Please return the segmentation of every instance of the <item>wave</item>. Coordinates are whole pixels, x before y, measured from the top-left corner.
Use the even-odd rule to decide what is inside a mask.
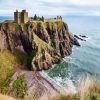
[[[78,93],[80,90],[82,92],[87,90],[87,89],[90,85],[94,83],[96,78],[94,76],[90,75],[87,73],[84,75],[84,73],[82,78],[82,72],[80,76],[78,76],[77,82],[75,79],[67,78],[67,77],[64,79],[58,76],[59,77],[54,77],[52,78],[49,76],[48,75],[45,71],[43,71],[39,73],[50,82],[55,88],[61,92],[63,91],[64,92],[72,94]],[[76,83],[74,83],[75,80]]]
[[[53,86],[60,91],[63,91],[71,93],[76,93],[76,87],[74,86],[73,81],[68,78],[64,79],[63,79],[60,77],[56,77],[52,78],[49,76],[48,75],[46,72],[42,71],[40,74],[45,78],[51,83],[52,83]]]

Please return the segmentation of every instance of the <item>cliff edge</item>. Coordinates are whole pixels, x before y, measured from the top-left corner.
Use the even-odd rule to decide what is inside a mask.
[[[23,52],[27,57],[27,67],[31,70],[45,70],[51,67],[53,64],[58,63],[60,62],[62,58],[71,54],[72,52],[72,47],[73,45],[78,43],[74,36],[69,31],[68,27],[66,23],[62,21],[48,21],[44,22],[40,21],[32,21],[34,22],[29,22],[25,24],[20,24],[20,25],[16,23],[12,22],[6,22],[0,23],[0,49],[1,53],[4,49],[7,49],[11,51],[12,53],[16,50]]]

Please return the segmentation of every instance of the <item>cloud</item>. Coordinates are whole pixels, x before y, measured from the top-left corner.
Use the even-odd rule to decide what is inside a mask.
[[[100,0],[56,0],[58,1],[54,0],[0,0],[0,15],[4,15],[13,16],[13,13],[17,8],[18,10],[27,9],[31,17],[32,16],[35,14],[35,13],[39,15],[50,16],[63,15],[61,16],[73,15],[88,16],[86,15],[90,16],[88,15],[95,16],[100,16]]]

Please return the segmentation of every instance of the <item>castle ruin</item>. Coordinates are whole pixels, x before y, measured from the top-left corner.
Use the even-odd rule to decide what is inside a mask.
[[[35,16],[33,17],[28,17],[28,12],[25,11],[27,10],[23,10],[20,12],[19,13],[17,9],[15,13],[14,11],[14,21],[19,24],[23,24],[28,22],[29,20],[30,22],[37,21],[61,21],[62,19],[62,17],[60,16],[54,17],[56,18],[44,19],[43,15],[42,17],[40,17],[35,14]]]
[[[15,13],[14,11],[14,18],[15,22],[19,24],[23,23],[27,23],[28,21],[28,12],[25,11],[27,10],[22,10],[22,12],[18,12],[18,11],[17,9]]]

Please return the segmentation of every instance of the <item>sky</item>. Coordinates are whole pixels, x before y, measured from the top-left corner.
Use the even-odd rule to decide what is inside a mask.
[[[73,16],[71,15],[80,16],[100,16],[100,0],[0,0],[0,16],[13,16],[13,13],[17,8],[20,12],[22,9],[26,9],[29,13],[29,16],[34,16],[34,14],[37,14],[41,16],[43,15],[44,16],[55,16],[59,15],[64,16]]]

